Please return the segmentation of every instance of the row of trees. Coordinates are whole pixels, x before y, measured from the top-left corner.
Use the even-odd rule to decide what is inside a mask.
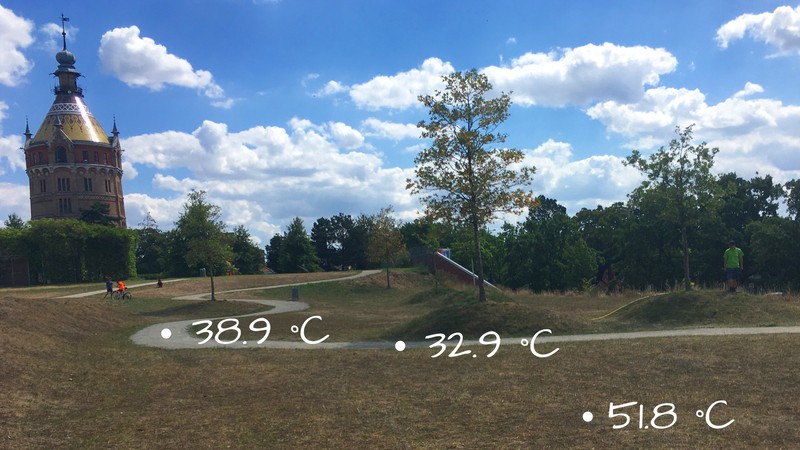
[[[233,232],[227,232],[225,223],[221,220],[221,210],[219,206],[208,203],[205,191],[192,190],[189,194],[182,213],[172,230],[162,232],[149,214],[136,232],[138,236],[136,251],[137,268],[141,274],[153,274],[179,277],[196,276],[201,268],[205,269],[211,280],[212,298],[215,300],[214,275],[231,273],[240,274],[259,274],[264,267],[264,251],[254,244],[248,231],[241,225],[234,228]]]
[[[28,261],[32,282],[67,282],[98,281],[109,275],[117,279],[125,279],[137,276],[134,250],[136,245],[136,232],[128,229],[91,224],[75,219],[62,220],[42,219],[23,222],[16,214],[12,214],[5,222],[6,227],[0,230],[0,255],[21,255]]]
[[[472,233],[481,300],[485,299],[483,288],[484,262],[489,249],[497,260],[486,268],[502,283],[514,287],[528,287],[535,290],[574,287],[601,267],[601,283],[607,285],[623,281],[636,286],[658,285],[669,280],[680,280],[689,291],[693,280],[710,283],[722,279],[720,257],[727,241],[735,238],[754,264],[746,264],[744,274],[782,284],[800,282],[800,245],[797,212],[800,205],[797,179],[781,187],[768,176],[745,181],[734,174],[715,176],[711,172],[718,149],[692,143],[693,125],[676,129],[678,137],[646,158],[635,150],[624,162],[640,170],[647,180],[631,193],[626,206],[620,203],[605,209],[583,210],[573,218],[566,217],[565,210],[554,201],[542,198],[535,200],[520,187],[528,185],[535,168],[522,165],[522,152],[497,146],[507,137],[494,131],[509,115],[510,100],[504,92],[487,102],[483,96],[493,89],[486,76],[474,70],[444,76],[445,91],[417,98],[429,109],[429,120],[418,123],[424,137],[434,140],[429,148],[422,150],[416,158],[415,180],[409,179],[407,187],[413,194],[421,194],[428,222],[443,221],[452,229],[468,228]],[[521,213],[527,208],[531,213],[521,225],[505,225],[501,234],[491,236],[484,227],[497,219],[496,213]],[[793,220],[777,216],[779,198],[784,197]]]
[[[115,279],[128,279],[138,276],[196,276],[203,267],[211,276],[213,298],[213,274],[228,273],[257,274],[264,268],[264,251],[252,242],[249,232],[241,225],[229,233],[221,219],[221,208],[207,202],[204,191],[193,191],[189,193],[187,201],[174,229],[163,232],[149,214],[138,230],[116,227],[118,220],[108,214],[108,206],[98,203],[86,210],[81,210],[80,219],[53,220],[47,219],[32,220],[26,223],[15,214],[10,215],[0,233],[0,255],[23,255],[29,263],[32,279],[44,282],[65,282],[98,281],[110,276]]]
[[[487,278],[491,281],[516,289],[525,288],[536,291],[590,288],[593,283],[604,289],[612,289],[619,284],[640,288],[651,286],[659,288],[685,282],[682,232],[678,221],[663,214],[665,200],[657,190],[634,196],[626,203],[616,203],[608,207],[584,208],[571,217],[566,214],[566,209],[555,200],[541,196],[536,199],[539,205],[519,224],[504,224],[495,234],[483,228],[480,240]],[[718,206],[713,213],[701,210],[695,222],[685,228],[691,282],[710,285],[724,281],[725,273],[722,269],[722,255],[730,239],[746,253],[742,278],[757,285],[800,286],[800,222],[796,207],[789,208],[789,217],[779,217],[780,202],[796,202],[797,181],[781,186],[767,176],[745,180],[731,173],[715,178]],[[402,224],[400,229],[409,247],[426,246],[426,242],[436,241],[435,247],[451,248],[451,258],[468,269],[476,260],[469,228],[423,221]]]
[[[354,218],[350,215],[340,214],[328,218],[322,217],[313,224],[310,236],[306,231],[303,221],[298,216],[291,222],[285,233],[274,235],[266,247],[268,267],[279,273],[290,273],[338,270],[362,270],[384,266],[387,271],[387,287],[390,287],[389,267],[407,262],[406,246],[402,235],[399,230],[399,222],[392,217],[393,209],[389,206],[373,216],[362,214]]]

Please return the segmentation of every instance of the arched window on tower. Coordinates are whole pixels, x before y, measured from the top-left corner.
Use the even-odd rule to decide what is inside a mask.
[[[56,150],[56,162],[59,163],[66,163],[67,161],[66,149],[62,147],[58,147]]]

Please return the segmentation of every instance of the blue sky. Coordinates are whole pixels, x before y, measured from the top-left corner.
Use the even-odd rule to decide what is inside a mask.
[[[20,150],[26,115],[34,134],[53,100],[55,54],[60,48],[60,13],[69,17],[67,47],[75,54],[87,105],[109,133],[114,114],[123,139],[127,222],[135,227],[149,210],[162,228],[171,228],[190,189],[205,189],[230,226],[244,224],[262,244],[299,215],[309,228],[315,219],[338,214],[373,214],[391,203],[400,219],[413,220],[420,204],[405,191],[405,180],[413,174],[415,152],[426,145],[414,124],[427,117],[415,98],[441,88],[441,75],[476,68],[486,73],[498,91],[513,91],[511,117],[500,129],[510,135],[506,144],[526,152],[525,164],[538,168],[531,190],[562,202],[571,213],[623,200],[642,178],[619,162],[635,148],[648,153],[669,142],[676,127],[695,123],[695,138],[719,149],[715,170],[747,177],[769,174],[781,182],[800,176],[800,5],[769,1],[643,2],[440,1],[266,1],[236,0],[104,2],[0,1],[0,217],[13,212],[30,218],[27,179]]]

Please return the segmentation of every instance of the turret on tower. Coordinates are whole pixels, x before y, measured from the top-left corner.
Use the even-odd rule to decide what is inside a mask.
[[[108,136],[83,101],[83,91],[76,81],[81,75],[74,67],[76,60],[75,55],[67,50],[64,22],[69,20],[62,15],[62,27],[63,49],[55,55],[59,68],[52,74],[58,77],[58,85],[53,91],[56,97],[38,130],[32,137],[26,120],[25,147],[26,167],[30,182],[31,214],[32,219],[47,218],[79,218],[81,208],[88,209],[97,202],[109,205],[111,216],[120,217],[120,226],[126,226],[124,203],[121,181],[123,172],[121,166],[121,150],[115,119],[113,136]]]

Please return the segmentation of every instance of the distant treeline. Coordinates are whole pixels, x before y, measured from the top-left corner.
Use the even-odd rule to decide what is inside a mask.
[[[572,217],[567,216],[565,208],[552,199],[539,196],[540,206],[532,210],[521,224],[504,224],[498,233],[483,232],[481,242],[487,279],[513,289],[524,288],[536,291],[587,288],[593,283],[610,290],[617,286],[663,289],[683,280],[681,234],[677,219],[673,222],[663,219],[664,200],[657,189],[629,196],[627,203],[581,210]],[[699,221],[688,229],[690,255],[691,281],[699,285],[710,285],[724,281],[722,255],[731,239],[745,254],[742,280],[757,286],[800,287],[800,181],[794,180],[784,186],[774,183],[771,176],[756,177],[748,181],[730,173],[717,177],[721,192],[714,212],[699,211]],[[451,248],[452,259],[469,269],[474,252],[469,231],[444,227],[438,246]],[[409,247],[422,246],[434,224],[409,223],[400,227]],[[788,218],[777,214],[783,201],[788,207]]]
[[[5,223],[6,227],[0,230],[0,255],[21,255],[28,261],[32,283],[67,283],[105,280],[109,275],[115,280],[125,280],[139,276],[148,278],[198,276],[203,264],[189,265],[186,258],[192,236],[180,220],[172,231],[160,231],[151,218],[140,229],[129,229],[108,225],[91,224],[75,219],[40,219],[23,222],[13,213]],[[258,274],[264,269],[265,252],[252,242],[248,231],[242,226],[237,226],[232,232],[224,233],[220,243],[230,249],[234,258],[219,261],[213,266],[215,274]]]
[[[556,200],[540,196],[536,207],[518,224],[504,223],[498,232],[481,231],[481,247],[487,280],[515,289],[524,288],[535,291],[600,288],[610,290],[620,286],[661,289],[683,280],[681,234],[677,221],[664,220],[664,199],[658,190],[637,191],[629,196],[627,203],[581,210],[571,218]],[[768,176],[745,180],[732,173],[715,178],[721,187],[714,207],[705,212],[701,204],[698,219],[688,230],[692,283],[710,285],[724,281],[722,255],[731,239],[745,252],[742,280],[749,284],[796,288],[800,285],[800,181],[794,180],[780,186]],[[197,276],[202,265],[191,266],[185,261],[191,237],[179,221],[173,230],[161,232],[151,218],[136,231],[72,220],[36,219],[25,224],[14,214],[0,231],[0,255],[22,255],[29,261],[32,281],[47,280],[54,282],[98,281],[107,276],[122,280],[138,274],[156,276]],[[230,247],[234,258],[214,264],[214,273],[261,274],[265,260],[268,268],[280,273],[376,268],[380,265],[369,258],[369,242],[376,234],[376,216],[340,214],[316,220],[308,234],[301,219],[295,217],[285,233],[274,235],[264,250],[253,244],[248,231],[242,225],[223,235],[222,244]],[[470,269],[475,253],[471,230],[419,220],[397,226],[407,248],[451,248],[451,259]],[[408,257],[394,260],[393,265],[410,265]],[[786,205],[788,218],[778,214],[782,201]]]
[[[481,241],[485,272],[488,280],[514,289],[525,288],[535,291],[598,288],[611,290],[617,287],[664,289],[684,279],[680,228],[677,219],[673,222],[663,218],[664,199],[658,189],[633,193],[627,202],[581,210],[571,218],[556,200],[539,196],[539,205],[518,224],[504,224],[498,232],[482,231]],[[688,228],[691,281],[697,285],[711,285],[724,281],[722,255],[731,239],[745,252],[742,280],[759,286],[800,287],[800,221],[798,217],[800,184],[797,180],[782,185],[774,183],[770,175],[745,180],[730,172],[715,178],[720,187],[716,205],[710,212],[700,209],[697,222]],[[309,270],[363,269],[371,267],[365,253],[375,218],[364,215],[356,217],[340,214],[329,218],[320,218],[314,223],[309,237],[298,218],[285,234],[274,236],[266,248],[269,267],[279,272]],[[473,265],[474,245],[470,229],[418,221],[399,226],[407,247],[450,248],[452,259],[468,269]],[[788,217],[778,216],[781,202],[787,205]]]

